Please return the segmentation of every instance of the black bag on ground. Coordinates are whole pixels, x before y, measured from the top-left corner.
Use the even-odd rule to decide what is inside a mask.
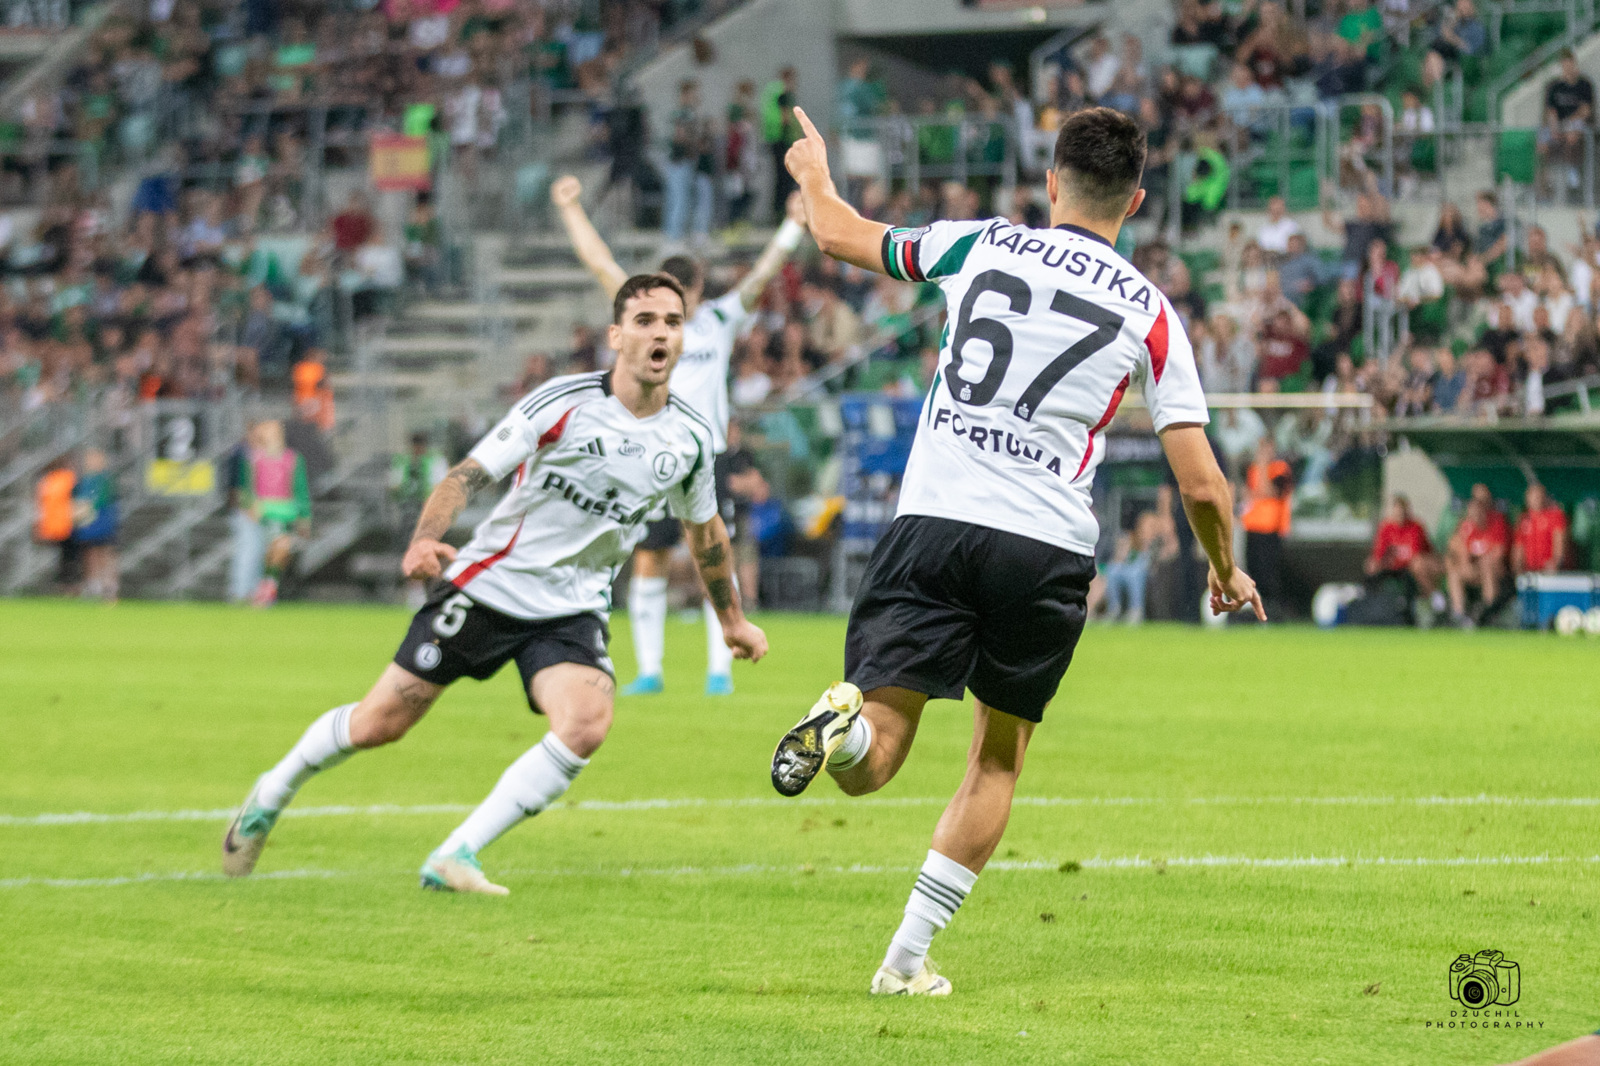
[[[1412,624],[1408,601],[1404,596],[1390,588],[1380,587],[1368,591],[1345,608],[1345,624],[1357,626],[1408,626]]]

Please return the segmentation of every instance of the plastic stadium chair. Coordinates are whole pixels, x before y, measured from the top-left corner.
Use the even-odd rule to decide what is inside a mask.
[[[1530,185],[1534,182],[1537,160],[1537,131],[1533,129],[1511,129],[1501,131],[1496,142],[1494,179],[1497,183],[1504,176],[1519,184]]]

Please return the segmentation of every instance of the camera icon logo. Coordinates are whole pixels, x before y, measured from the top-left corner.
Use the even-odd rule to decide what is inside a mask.
[[[1450,965],[1448,975],[1450,996],[1464,1006],[1472,1009],[1515,1004],[1520,997],[1520,969],[1518,963],[1505,959],[1503,952],[1487,948],[1473,955],[1461,954]]]

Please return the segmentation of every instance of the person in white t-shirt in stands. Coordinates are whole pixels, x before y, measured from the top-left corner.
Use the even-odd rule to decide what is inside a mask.
[[[1255,240],[1262,250],[1272,256],[1281,257],[1287,253],[1289,238],[1301,232],[1301,227],[1287,212],[1285,199],[1281,196],[1274,196],[1268,202],[1267,208],[1268,216],[1256,232]]]

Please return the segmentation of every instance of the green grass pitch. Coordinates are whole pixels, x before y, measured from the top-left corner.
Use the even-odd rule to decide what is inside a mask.
[[[767,781],[771,743],[840,671],[842,620],[769,615],[770,659],[737,668],[734,698],[700,698],[704,649],[698,624],[670,623],[667,696],[620,701],[612,737],[560,806],[517,828],[482,856],[508,900],[423,894],[414,873],[423,857],[544,729],[516,692],[515,672],[457,686],[399,746],[360,756],[310,784],[278,827],[255,879],[233,884],[216,877],[222,816],[321,710],[361,696],[399,642],[407,616],[395,610],[289,605],[263,613],[206,606],[2,602],[0,619],[0,1063],[1239,1063],[1499,1063],[1600,1026],[1600,859],[1596,859],[1597,643],[1532,634],[1091,628],[1032,748],[1007,840],[933,955],[956,989],[949,1000],[876,1000],[865,995],[942,805],[960,778],[971,719],[960,704],[932,704],[906,770],[879,797],[853,802],[822,780],[800,801],[779,801]],[[1450,1017],[1446,969],[1456,954],[1494,947],[1521,964],[1520,1028],[1426,1028]],[[38,815],[150,813],[149,818],[53,822]],[[625,618],[617,618],[618,667],[632,674]]]

